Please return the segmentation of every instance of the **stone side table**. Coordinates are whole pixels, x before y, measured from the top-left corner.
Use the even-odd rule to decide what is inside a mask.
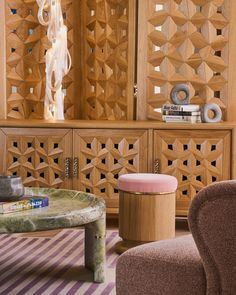
[[[105,225],[106,209],[104,200],[92,194],[72,190],[44,188],[25,188],[25,194],[30,195],[47,195],[49,198],[49,207],[29,210],[6,214],[0,214],[0,233],[28,232],[64,228],[69,228],[84,225],[85,229],[85,267],[93,271],[94,273],[94,281],[99,283],[104,282],[105,276]]]

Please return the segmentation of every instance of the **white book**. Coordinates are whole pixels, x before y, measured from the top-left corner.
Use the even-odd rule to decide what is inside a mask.
[[[183,111],[167,110],[163,110],[162,113],[164,115],[180,116],[198,116],[196,115],[200,116],[201,114],[201,112],[199,111]]]
[[[182,122],[197,123],[201,123],[201,116],[175,116],[167,115],[163,115],[162,118],[165,122]]]
[[[165,104],[162,106],[162,110],[169,111],[189,111],[187,112],[199,111],[201,110],[201,106],[199,105],[192,104],[186,105],[181,105],[169,104]],[[153,110],[159,112],[159,108]]]

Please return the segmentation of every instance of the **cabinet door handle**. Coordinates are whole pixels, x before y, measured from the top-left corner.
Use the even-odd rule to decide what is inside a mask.
[[[64,170],[65,174],[65,178],[68,179],[69,179],[71,174],[70,170],[71,158],[67,157],[66,159],[65,157],[65,172]]]
[[[158,174],[159,172],[160,174],[160,163],[159,159],[156,159],[154,162],[154,173]]]
[[[76,178],[78,178],[78,166],[79,164],[78,157],[75,157],[73,163],[73,176]]]

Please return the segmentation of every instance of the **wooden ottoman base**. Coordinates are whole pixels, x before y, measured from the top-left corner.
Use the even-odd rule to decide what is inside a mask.
[[[126,240],[122,240],[118,242],[117,242],[115,246],[115,250],[117,254],[121,254],[128,250],[129,249],[134,247],[139,246],[143,244],[147,243],[149,242],[133,241]]]
[[[119,198],[119,234],[123,241],[117,244],[117,252],[121,253],[132,247],[145,243],[160,240],[172,238],[175,236],[175,192],[167,193],[156,193],[158,194],[150,193],[135,193],[120,191]]]

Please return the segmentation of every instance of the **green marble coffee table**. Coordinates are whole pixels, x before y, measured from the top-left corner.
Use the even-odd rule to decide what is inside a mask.
[[[21,211],[20,212],[5,214],[0,214],[0,233],[26,232],[46,230],[61,228],[67,228],[84,225],[85,229],[85,267],[93,271],[94,273],[94,282],[103,282],[105,278],[105,215],[106,210],[104,200],[92,194],[72,190],[60,189],[36,188],[25,188],[25,194],[36,195],[49,195],[49,207],[37,209]]]

